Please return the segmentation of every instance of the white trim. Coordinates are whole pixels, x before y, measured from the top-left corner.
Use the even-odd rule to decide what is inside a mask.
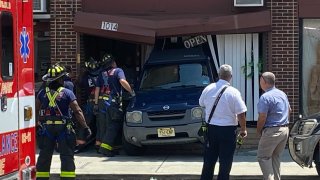
[[[225,44],[224,46],[225,42],[225,35],[218,35],[216,36],[218,49],[219,62],[219,66],[222,66],[220,65],[225,64],[225,46],[224,48]]]
[[[0,109],[0,125],[1,123],[0,130],[0,134],[12,131],[17,131],[18,129],[18,98],[8,98],[7,101],[7,110],[5,111],[1,111]]]
[[[246,61],[245,57],[246,53],[245,48],[246,47],[245,40],[245,34],[241,34],[239,35],[240,37],[240,49],[239,47],[240,53],[239,55],[240,59],[241,74],[240,79],[240,89],[239,89],[243,98],[245,98],[246,86],[246,76],[243,72],[243,66],[244,68],[246,64],[245,63],[245,59]]]
[[[247,3],[245,4],[238,1],[242,1],[240,0],[234,0],[234,6],[237,7],[251,7],[264,6],[264,1],[262,0],[259,1],[261,2],[257,3]]]
[[[257,33],[254,33],[253,36],[253,54],[254,68],[253,85],[254,85],[253,104],[254,105],[253,108],[254,116],[253,120],[256,121],[258,120],[258,114],[257,105],[259,98],[259,70],[258,66],[259,60],[259,54],[258,56],[259,50],[259,38]]]
[[[24,96],[19,98],[19,110],[20,108],[19,115],[19,125],[20,129],[23,129],[33,127],[35,126],[35,118],[36,114],[35,109],[35,97],[33,96]],[[33,110],[33,116],[31,120],[27,121],[24,120],[24,111],[23,111],[25,106],[31,106]]]
[[[51,15],[49,14],[33,14],[33,18],[36,19],[50,19],[51,17]]]
[[[214,64],[216,71],[218,72],[219,67],[218,63],[217,58],[213,44],[212,38],[211,35],[207,35],[207,38],[210,49]]]
[[[246,103],[248,108],[247,115],[247,119],[251,121],[253,118],[253,113],[252,109],[253,104],[252,89],[252,79],[250,76],[248,79],[248,75],[251,73],[251,69],[247,67],[250,67],[250,63],[252,62],[251,52],[252,54],[252,34],[246,34],[246,63],[247,75],[246,73],[247,84],[246,91],[247,89],[246,98]]]

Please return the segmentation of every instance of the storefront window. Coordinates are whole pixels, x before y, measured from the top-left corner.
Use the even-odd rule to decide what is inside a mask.
[[[303,22],[303,35],[302,40],[303,44],[302,61],[302,93],[303,97],[302,102],[302,110],[304,115],[308,115],[320,112],[320,19],[304,19]]]

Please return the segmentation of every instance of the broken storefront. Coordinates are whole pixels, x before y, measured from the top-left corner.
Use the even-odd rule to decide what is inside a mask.
[[[121,1],[107,3],[96,0],[82,0],[82,11],[76,13],[75,18],[74,29],[82,35],[84,41],[85,57],[93,56],[99,60],[104,53],[108,52],[114,54],[120,67],[125,66],[125,61],[129,59],[133,62],[136,72],[140,70],[151,51],[155,48],[161,49],[166,48],[190,48],[202,46],[205,51],[211,58],[216,69],[222,64],[226,63],[232,65],[234,73],[232,81],[232,85],[240,90],[248,106],[247,121],[256,121],[257,117],[256,104],[259,97],[259,79],[258,75],[260,70],[265,44],[263,44],[264,33],[269,31],[271,27],[270,16],[270,12],[263,7],[257,8],[250,8],[250,12],[245,9],[237,9],[231,4],[223,0],[219,0],[214,2],[207,0],[202,1],[202,3],[193,3],[193,1],[163,1],[159,2],[153,1],[141,1],[135,4]],[[107,8],[107,4],[113,4],[112,8]],[[126,3],[126,7],[122,6]],[[219,3],[219,7],[215,6]]]

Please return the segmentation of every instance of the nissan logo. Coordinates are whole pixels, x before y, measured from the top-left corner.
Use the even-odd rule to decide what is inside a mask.
[[[163,110],[169,110],[171,108],[167,105],[165,105],[164,107],[163,105]]]

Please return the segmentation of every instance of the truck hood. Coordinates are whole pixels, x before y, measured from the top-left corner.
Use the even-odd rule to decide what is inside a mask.
[[[193,106],[198,105],[198,101],[204,87],[194,87],[190,88],[181,88],[167,89],[151,90],[143,91],[139,91],[136,93],[136,97],[131,101],[131,108],[137,109],[142,108],[142,109],[147,108],[154,105],[161,105],[180,104],[189,105]]]

